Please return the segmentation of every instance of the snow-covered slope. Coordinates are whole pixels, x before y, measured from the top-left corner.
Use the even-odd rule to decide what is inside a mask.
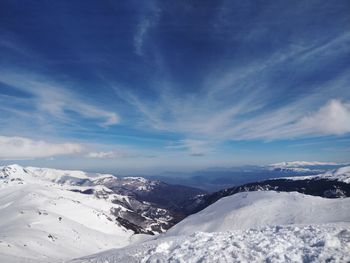
[[[129,263],[150,262],[164,263],[166,262],[211,263],[218,262],[222,263],[249,262],[272,262],[276,263],[297,262],[349,262],[350,258],[350,236],[349,225],[322,225],[288,226],[266,227],[259,229],[239,230],[227,232],[213,233],[198,232],[187,236],[174,236],[163,238],[117,250],[112,250],[72,261],[72,263],[120,263],[125,262]]]
[[[245,192],[226,197],[221,199],[212,205],[196,214],[189,216],[169,230],[166,235],[187,235],[198,231],[207,232],[217,232],[231,230],[255,228],[270,225],[307,224],[318,223],[345,222],[350,222],[350,198],[338,199],[329,199],[305,195],[295,192],[290,193],[269,191],[258,191],[254,192]]]
[[[112,208],[119,209],[126,209],[120,205],[98,198],[94,195],[89,195],[73,192],[70,184],[61,184],[55,183],[69,177],[70,182],[88,178],[82,173],[69,173],[68,177],[65,171],[58,172],[54,170],[38,171],[33,168],[24,169],[16,165],[0,168],[0,224],[0,262],[19,262],[31,259],[36,262],[41,260],[45,262],[55,259],[69,258],[114,247],[120,247],[130,244],[129,240],[133,232],[120,225],[110,211]],[[94,191],[109,191],[104,186],[95,186]],[[78,188],[83,190],[85,186],[74,186],[74,189]]]
[[[36,262],[41,260],[45,262],[57,259],[66,259],[93,253],[106,249],[126,246],[134,239],[133,234],[144,233],[152,234],[162,232],[182,217],[174,218],[174,213],[165,208],[140,197],[153,197],[152,192],[168,186],[158,181],[152,181],[138,177],[118,178],[112,175],[104,174],[90,174],[80,171],[68,171],[44,168],[28,167],[24,168],[18,165],[0,166],[0,262],[20,262],[32,259]],[[176,188],[181,191],[180,187]]]
[[[311,166],[309,167],[316,166],[330,166],[339,165],[338,163],[330,162],[321,162],[315,161],[311,162],[303,161],[293,161],[289,162],[284,162],[276,163],[269,165],[272,167],[287,167],[291,168],[296,167],[302,167]]]
[[[159,182],[147,180],[139,177],[117,178],[111,175],[89,174],[78,171],[66,171],[12,165],[0,168],[0,262],[60,262],[81,257],[73,262],[101,262],[105,263],[142,262],[274,262],[319,262],[325,261],[346,262],[350,260],[350,198],[342,198],[330,199],[293,192],[260,191],[237,193],[235,189],[227,189],[214,198],[215,203],[198,213],[188,217],[165,233],[144,242],[133,234],[142,231],[154,231],[170,224],[173,214],[167,210],[144,200],[159,200],[166,192],[166,205],[180,199],[167,199],[176,195],[177,188],[172,188]],[[337,186],[342,183],[347,187],[346,180],[318,179]],[[345,167],[331,173],[337,178],[349,172]],[[261,187],[260,182],[247,190],[269,190]],[[282,179],[289,182],[305,182],[296,180]],[[193,189],[185,189],[190,194],[194,194]],[[92,256],[85,256],[93,253],[100,253]],[[175,205],[176,209],[181,209],[180,205]],[[309,184],[313,180],[304,180]],[[222,199],[223,194],[229,195]]]
[[[281,172],[294,173],[297,175],[311,175],[319,173],[323,173],[333,169],[340,168],[340,167],[348,165],[348,164],[337,163],[331,162],[319,162],[313,161],[315,162],[297,161],[293,161],[291,162],[283,162],[279,163],[271,164],[265,167],[266,168],[271,171],[277,171]]]
[[[150,241],[120,249],[116,249],[77,259],[73,262],[107,263],[132,262],[285,262],[349,262],[350,256],[350,199],[327,199],[319,197],[308,196],[298,193],[280,193],[271,191],[261,191],[236,194],[222,199],[202,211],[187,218],[165,233]]]
[[[320,174],[303,176],[283,177],[269,179],[245,184],[224,189],[211,194],[202,195],[197,198],[196,202],[196,206],[192,207],[192,213],[200,211],[224,197],[233,195],[241,192],[262,191],[298,192],[309,195],[330,198],[339,198],[350,197],[350,166],[345,166],[340,168],[331,170]]]
[[[26,184],[8,187],[0,190],[0,262],[8,262],[1,260],[3,254],[14,256],[14,262],[19,262],[17,256],[35,259],[35,260],[44,259],[44,260],[53,259],[70,258],[76,256],[99,251],[114,247],[121,247],[129,244],[129,238],[133,235],[132,231],[126,229],[117,223],[110,213],[110,209],[114,204],[108,204],[103,200],[88,196],[68,191],[52,186],[48,188],[44,186]]]
[[[318,180],[323,179],[336,181],[343,182],[349,184],[350,184],[350,166],[346,166],[338,169],[329,171],[322,174],[317,175],[303,176],[287,177],[284,179],[295,180],[304,180],[311,179]]]

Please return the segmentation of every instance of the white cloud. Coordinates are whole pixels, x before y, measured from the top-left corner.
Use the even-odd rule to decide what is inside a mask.
[[[257,59],[248,64],[214,70],[204,78],[202,87],[194,93],[188,92],[177,92],[184,89],[165,79],[159,82],[161,86],[155,87],[155,94],[150,99],[116,89],[117,94],[123,99],[135,107],[143,116],[138,125],[157,130],[179,133],[188,138],[197,138],[204,141],[217,142],[231,140],[269,140],[290,139],[326,135],[340,135],[348,133],[348,115],[348,105],[350,100],[349,83],[350,85],[349,71],[343,71],[335,78],[321,84],[317,83],[304,83],[305,92],[296,93],[302,87],[294,87],[286,80],[277,84],[271,83],[271,79],[280,78],[278,73],[282,68],[289,67],[295,68],[302,67],[307,59],[310,71],[318,62],[318,57],[325,53],[338,56],[343,55],[346,51],[344,43],[350,41],[350,35],[346,33],[334,39],[317,45],[317,41],[289,46],[272,54],[268,60]],[[336,99],[332,102],[327,104],[327,100]],[[322,119],[320,115],[328,115]],[[339,97],[345,102],[339,102]],[[307,115],[311,119],[305,119]]]
[[[115,158],[116,156],[116,155],[113,151],[109,151],[105,152],[101,151],[103,152],[91,152],[87,154],[87,157],[90,158],[104,159],[107,158]]]
[[[153,153],[149,151],[145,152],[143,149],[122,145],[118,145],[114,144],[114,145],[90,144],[88,148],[90,151],[85,154],[84,156],[88,158],[95,159],[115,159],[138,158],[150,158],[155,157]]]
[[[329,101],[326,105],[322,107],[316,112],[310,114],[302,118],[297,125],[300,129],[306,133],[317,133],[323,135],[340,135],[345,134],[350,132],[350,103],[343,103],[339,100],[334,99]]]
[[[349,102],[342,102],[336,99],[331,99],[315,111],[307,111],[305,108],[308,103],[312,104],[312,97],[273,111],[258,116],[251,119],[245,120],[235,126],[231,127],[222,134],[223,137],[228,139],[243,140],[259,139],[264,140],[272,140],[298,138],[332,135],[342,135],[350,132],[350,119]]]
[[[7,160],[13,160],[30,159],[51,157],[61,155],[66,155],[75,154],[79,153],[83,151],[83,147],[79,144],[73,143],[53,143],[40,140],[33,140],[28,138],[20,137],[14,137],[0,136],[0,159]]]

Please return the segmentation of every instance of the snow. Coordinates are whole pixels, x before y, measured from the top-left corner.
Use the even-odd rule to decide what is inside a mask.
[[[350,258],[350,199],[328,199],[306,195],[294,192],[288,193],[269,191],[240,193],[221,199],[204,210],[185,219],[167,232],[144,242],[129,246],[124,248],[111,250],[97,254],[80,258],[72,261],[72,263],[82,263],[159,262],[348,262]]]
[[[197,232],[190,235],[180,236],[172,236],[158,239],[116,250],[112,250],[72,261],[72,263],[115,263],[126,262],[130,263],[137,262],[235,262],[327,262],[345,262],[350,260],[350,236],[349,225],[334,225],[270,226],[259,229],[240,230],[225,232],[217,232],[211,233]]]
[[[344,166],[346,167],[342,167],[335,170],[328,171],[322,174],[306,176],[302,176],[286,177],[282,179],[297,180],[308,180],[312,179],[317,180],[322,179],[333,180],[343,182],[349,184],[350,184],[350,166]]]
[[[296,192],[284,192],[264,191],[240,193],[223,198],[200,212],[188,217],[165,233],[154,237],[138,235],[116,223],[116,218],[110,213],[111,209],[127,209],[110,201],[112,199],[128,200],[127,196],[112,194],[109,188],[95,183],[120,180],[111,175],[89,174],[79,171],[64,171],[52,169],[30,167],[26,168],[16,165],[0,167],[0,262],[60,262],[78,258],[74,262],[112,263],[121,262],[346,262],[350,261],[350,198],[329,199],[301,194]],[[315,176],[311,178],[325,178],[350,183],[350,166]],[[128,177],[125,183],[130,184],[140,191],[148,190],[141,184],[147,181],[137,177]],[[110,193],[104,198],[98,198],[94,195],[81,194],[70,190],[82,191],[90,189],[97,193]]]
[[[350,198],[338,199],[329,199],[301,194],[296,192],[256,191],[258,192],[245,192],[226,197],[219,200],[210,206],[196,214],[189,216],[169,230],[165,235],[187,235],[198,231],[207,232],[216,232],[240,229],[246,229],[260,227],[268,225],[308,224],[318,223],[345,222],[350,222]]]
[[[332,165],[330,166],[336,165],[340,165],[340,164],[333,162],[319,162],[315,161],[311,162],[303,161],[293,161],[291,162],[283,162],[272,164],[271,164],[268,166],[275,167],[280,167],[287,168],[285,167],[292,168],[309,166],[327,166]]]
[[[347,165],[349,164],[345,164],[330,162],[314,162],[298,161],[294,161],[292,162],[282,162],[268,165],[266,168],[269,170],[276,171],[293,172],[297,174],[312,174],[321,173],[325,172],[333,167],[334,168]]]
[[[45,262],[72,258],[113,248],[122,247],[130,244],[133,231],[128,230],[118,224],[111,213],[112,208],[124,209],[123,207],[108,200],[98,198],[94,195],[88,195],[71,191],[72,189],[85,190],[85,186],[74,185],[77,180],[90,178],[86,173],[78,171],[62,171],[53,169],[35,168],[23,168],[17,165],[0,167],[0,262]],[[96,191],[109,191],[105,186],[88,186]],[[70,178],[64,181],[63,178]]]
[[[123,178],[131,181],[138,181],[142,183],[147,183],[148,181],[148,180],[142,177],[125,177]]]

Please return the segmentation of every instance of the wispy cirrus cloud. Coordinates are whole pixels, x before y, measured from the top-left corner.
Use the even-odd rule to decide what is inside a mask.
[[[267,140],[290,139],[310,137],[314,137],[346,134],[350,132],[350,127],[348,124],[350,120],[349,102],[344,102],[334,99],[327,102],[327,103],[317,110],[308,112],[308,111],[298,109],[298,104],[292,107],[288,107],[262,115],[260,118],[256,117],[250,120],[247,120],[232,128],[226,131],[225,137],[229,138],[234,138],[238,140],[250,140],[254,139]]]
[[[8,111],[18,111],[18,104],[25,105],[32,108],[36,116],[40,118],[40,115],[49,115],[60,121],[64,121],[75,122],[68,113],[70,111],[76,113],[81,117],[90,119],[96,121],[99,126],[106,127],[120,123],[120,118],[118,114],[112,111],[105,110],[100,107],[87,102],[82,98],[70,90],[57,83],[38,76],[34,74],[26,73],[17,74],[12,71],[0,71],[0,82],[15,91],[20,91],[26,93],[26,98],[16,96],[15,94],[7,97],[11,97],[10,100],[5,98],[3,103],[0,107],[1,108]]]
[[[154,1],[150,1],[145,9],[146,11],[141,17],[139,23],[137,24],[136,31],[134,35],[134,42],[133,44],[135,49],[135,53],[140,56],[144,55],[143,54],[143,49],[147,36],[149,32],[158,22],[161,11]]]
[[[191,139],[184,139],[175,142],[171,142],[170,144],[166,146],[167,149],[178,150],[184,150],[188,151],[189,155],[192,156],[204,156],[213,151],[213,146],[214,142],[209,141],[205,140]]]
[[[151,20],[148,18],[144,18],[138,25],[137,30],[134,37],[134,43],[135,53],[141,56],[143,53],[143,47],[146,35],[148,31],[151,27]]]
[[[346,32],[338,37],[316,45],[314,41],[296,47],[289,46],[283,50],[278,50],[266,61],[258,59],[240,67],[229,67],[223,72],[214,71],[207,76],[202,87],[195,93],[178,93],[176,84],[172,83],[158,88],[156,95],[148,99],[129,92],[122,92],[117,88],[118,95],[135,107],[144,117],[141,124],[157,130],[180,133],[186,138],[196,138],[207,141],[246,140],[274,140],[346,134],[350,132],[348,124],[350,122],[349,109],[350,93],[348,88],[350,84],[349,72],[343,69],[335,77],[322,83],[307,83],[300,87],[293,87],[293,83],[288,83],[288,79],[278,83],[271,83],[271,79],[277,78],[281,67],[289,69],[303,67],[304,63],[310,65],[306,72],[298,72],[300,78],[308,78],[308,72],[317,71],[319,66],[319,58],[328,55],[333,58],[341,56],[347,53],[346,43],[350,43],[350,34]],[[183,141],[179,141],[182,148],[190,149]],[[290,92],[294,96],[290,98],[286,97]],[[306,93],[301,89],[308,89]]]

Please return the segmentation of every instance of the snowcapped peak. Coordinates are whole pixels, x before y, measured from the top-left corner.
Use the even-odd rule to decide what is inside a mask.
[[[24,172],[24,168],[21,166],[17,164],[10,164],[12,165],[2,166],[0,168],[2,171],[6,171],[10,173],[19,173]]]
[[[338,169],[333,173],[338,176],[339,175],[343,175],[348,174],[350,178],[350,166],[344,166],[346,167],[342,167]]]
[[[64,170],[49,168],[27,167],[22,167],[19,165],[14,164],[11,165],[0,167],[0,178],[4,179],[7,178],[16,183],[20,182],[21,184],[26,183],[56,183],[61,185],[84,186],[89,186],[104,185],[108,187],[119,186],[123,186],[141,191],[146,191],[151,190],[153,186],[157,184],[157,181],[151,181],[141,177],[123,177],[119,178],[111,174],[92,173],[76,170]]]
[[[268,166],[273,167],[281,167],[288,168],[297,167],[314,166],[332,165],[339,165],[338,163],[332,162],[321,162],[315,161],[311,162],[303,161],[292,161],[290,162],[283,162],[271,164]]]
[[[148,180],[142,177],[125,177],[123,178],[131,181],[139,181],[141,183],[147,183],[148,181]]]
[[[9,165],[0,167],[0,178],[8,178],[12,181],[31,182],[50,182],[62,184],[79,184],[84,181],[89,180],[89,174],[82,171],[78,171],[62,170],[48,168],[26,167],[25,168],[21,166],[16,164]]]
[[[344,167],[338,168],[338,169],[327,172],[323,174],[317,175],[314,177],[317,179],[322,179],[324,178],[330,180],[334,180],[339,181],[350,184],[350,166],[346,166]]]
[[[285,179],[294,180],[311,180],[309,179],[317,180],[324,179],[337,181],[342,182],[349,184],[350,184],[350,166],[345,166],[337,169],[331,170],[321,174],[304,176],[285,177]]]
[[[17,169],[18,170],[23,169],[23,167],[17,164],[12,164],[10,165],[2,166],[1,168],[13,169]]]
[[[86,173],[82,171],[72,170],[62,170],[47,168],[27,167],[26,170],[37,176],[43,179],[47,179],[51,181],[56,181],[66,176],[67,177],[73,177],[79,179],[85,179],[89,178]]]
[[[311,162],[303,161],[292,161],[290,162],[283,162],[271,164],[266,167],[268,170],[277,171],[293,172],[297,173],[308,174],[318,174],[323,173],[330,169],[333,169],[346,165],[346,164],[337,163],[333,162],[321,162],[315,161]]]
[[[22,178],[27,174],[27,172],[22,166],[15,164],[11,164],[13,165],[9,165],[0,167],[0,178],[5,178],[9,177]]]

